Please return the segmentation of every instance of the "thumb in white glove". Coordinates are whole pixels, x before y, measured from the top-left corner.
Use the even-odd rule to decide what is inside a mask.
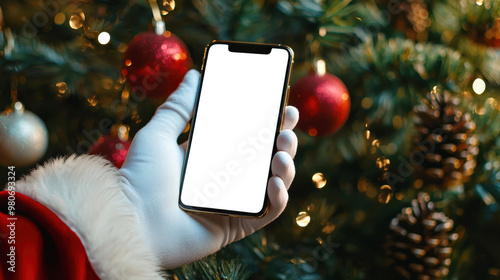
[[[283,129],[277,140],[278,152],[274,155],[271,166],[273,175],[268,181],[269,212],[262,219],[248,219],[223,216],[191,214],[180,209],[178,205],[180,178],[185,152],[182,146],[177,144],[177,139],[191,118],[200,77],[196,70],[190,70],[179,87],[157,111],[151,121],[135,135],[125,162],[120,170],[125,185],[124,192],[137,209],[141,225],[148,245],[164,268],[174,268],[201,258],[213,253],[228,244],[249,235],[278,217],[285,208],[288,198],[287,190],[292,182],[295,172],[293,161],[297,146],[297,137],[292,131],[298,120],[298,112],[295,107],[286,107]]]

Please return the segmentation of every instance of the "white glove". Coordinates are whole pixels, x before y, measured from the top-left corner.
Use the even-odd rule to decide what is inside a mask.
[[[157,110],[151,121],[137,133],[133,140],[125,162],[120,170],[125,185],[124,192],[137,209],[141,226],[148,245],[161,265],[168,270],[199,259],[217,251],[226,245],[247,236],[277,218],[285,208],[288,198],[287,191],[295,175],[293,160],[297,146],[297,137],[292,131],[298,120],[298,112],[295,107],[286,107],[283,129],[277,140],[278,151],[274,156],[272,162],[272,176],[268,182],[269,211],[262,219],[250,219],[211,215],[191,214],[180,209],[178,205],[180,178],[185,152],[183,145],[178,145],[176,141],[191,117],[201,74],[194,70],[190,70],[177,90]]]

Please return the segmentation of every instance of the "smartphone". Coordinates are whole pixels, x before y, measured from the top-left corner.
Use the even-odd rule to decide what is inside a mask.
[[[259,218],[265,215],[268,206],[267,189],[268,180],[272,176],[271,169],[272,156],[276,153],[276,138],[280,132],[289,90],[289,79],[293,61],[293,52],[290,47],[282,45],[219,41],[214,41],[206,47],[202,69],[200,88],[197,95],[186,154],[181,177],[179,205],[183,210],[195,212]]]

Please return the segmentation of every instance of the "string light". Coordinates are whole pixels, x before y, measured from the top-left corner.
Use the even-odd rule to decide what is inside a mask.
[[[110,77],[106,77],[104,78],[103,78],[101,82],[102,86],[105,90],[110,90],[113,86],[114,84],[113,79],[109,78]]]
[[[334,231],[336,227],[335,224],[331,223],[332,222],[327,222],[323,227],[321,231],[326,234],[330,234]]]
[[[55,84],[57,85],[56,86],[58,93],[58,95],[62,95],[65,94],[68,88],[67,84],[64,82],[59,82]]]
[[[66,18],[65,14],[63,13],[57,13],[54,18],[54,23],[57,25],[59,25],[63,24]]]
[[[300,211],[298,215],[296,218],[296,224],[301,227],[306,227],[310,222],[311,218],[307,212],[303,211],[301,213]]]
[[[122,53],[124,53],[127,49],[128,45],[125,43],[120,43],[118,46],[118,51]]]
[[[90,106],[94,107],[98,104],[98,100],[95,95],[93,96],[92,96],[88,98],[87,97],[87,102],[88,102]]]
[[[403,124],[403,120],[401,116],[397,115],[396,114],[393,118],[393,127],[398,130],[402,128]]]
[[[85,21],[85,15],[83,12],[79,12],[74,14],[70,17],[69,24],[72,29],[78,29],[82,27]]]
[[[373,102],[373,99],[372,99],[368,97],[364,97],[361,101],[361,105],[364,109],[368,109],[372,106]]]
[[[393,193],[392,188],[388,185],[384,185],[380,187],[380,190],[381,192],[378,197],[378,201],[383,204],[387,204],[392,198],[393,197]]]
[[[174,10],[176,5],[175,1],[173,0],[163,0],[163,6],[167,12],[170,12]]]
[[[321,27],[319,30],[319,34],[322,38],[323,37],[326,35],[326,28],[325,27]]]
[[[479,78],[476,78],[473,83],[472,86],[473,90],[476,94],[480,95],[485,91],[486,87],[486,85],[483,79]]]
[[[322,173],[316,173],[312,176],[312,180],[316,187],[316,188],[320,189],[324,187],[325,186],[327,181]]]
[[[376,164],[377,168],[381,169],[382,170],[387,171],[389,168],[390,164],[390,160],[383,156],[376,158]]]
[[[109,43],[110,41],[110,34],[107,32],[104,31],[102,32],[98,35],[98,41],[101,45],[105,45]]]
[[[128,140],[130,127],[125,125],[119,125],[116,132],[117,132],[117,136],[119,137],[121,141],[126,141]]]

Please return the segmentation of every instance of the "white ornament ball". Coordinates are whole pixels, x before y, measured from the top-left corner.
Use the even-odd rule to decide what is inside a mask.
[[[15,102],[13,110],[9,109],[0,114],[0,164],[6,166],[24,167],[35,163],[43,157],[47,149],[48,143],[48,133],[45,125],[39,117],[33,113],[24,109],[23,105],[19,102]]]

